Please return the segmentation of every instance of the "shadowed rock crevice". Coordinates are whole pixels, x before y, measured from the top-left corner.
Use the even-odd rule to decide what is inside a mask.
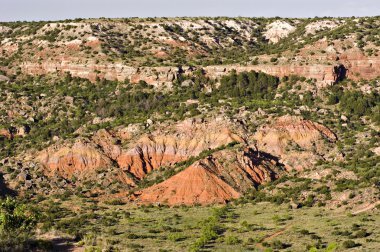
[[[347,73],[348,69],[346,69],[346,67],[342,64],[340,64],[334,67],[334,82],[337,83],[338,83],[342,81],[347,78]]]
[[[3,175],[0,171],[0,197],[6,196],[10,195],[8,196],[15,196],[18,194],[13,190],[12,190],[7,187],[3,177]]]

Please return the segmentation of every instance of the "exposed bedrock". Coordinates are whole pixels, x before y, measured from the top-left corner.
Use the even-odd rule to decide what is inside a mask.
[[[297,75],[316,79],[320,86],[332,84],[345,78],[356,79],[373,79],[380,75],[380,61],[378,57],[370,56],[364,56],[361,52],[353,51],[353,52],[340,55],[338,61],[329,59],[326,55],[326,62],[312,62],[300,65],[298,62],[283,64],[269,64],[249,65],[245,66],[239,65],[226,65],[208,66],[202,68],[205,74],[212,78],[218,78],[229,73],[232,69],[236,69],[237,72],[254,70],[280,77],[293,75]],[[25,62],[20,65],[21,69],[26,73],[34,75],[40,75],[50,73],[60,73],[69,72],[74,76],[86,78],[94,82],[97,77],[115,80],[123,81],[127,79],[133,83],[138,83],[141,79],[151,85],[158,86],[170,86],[172,82],[181,74],[190,75],[198,68],[185,66],[179,67],[133,67],[119,63],[97,64],[93,60],[86,63],[78,63],[79,59],[67,57],[54,60],[46,60],[40,63],[32,62]],[[311,61],[307,57],[302,60]]]

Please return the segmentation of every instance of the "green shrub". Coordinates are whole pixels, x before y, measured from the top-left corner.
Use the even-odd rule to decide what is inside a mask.
[[[181,233],[170,233],[168,236],[168,238],[169,240],[174,242],[184,240],[187,238]]]
[[[356,243],[355,242],[351,240],[347,240],[343,242],[343,247],[346,248],[352,248],[360,246],[362,244]]]
[[[351,236],[350,238],[362,238],[367,237],[371,234],[369,233],[365,230],[361,229],[363,230],[360,230]]]
[[[227,236],[224,241],[226,241],[224,242],[228,245],[233,245],[241,243],[241,240],[237,238],[239,237],[233,236]]]
[[[30,237],[33,233],[33,230],[36,224],[36,214],[26,205],[19,202],[13,198],[8,197],[0,201],[0,246],[4,251],[13,250],[20,250],[25,249],[29,245],[25,243]]]

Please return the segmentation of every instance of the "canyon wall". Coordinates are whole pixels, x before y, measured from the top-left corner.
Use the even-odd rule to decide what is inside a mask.
[[[208,66],[201,68],[206,75],[215,79],[227,74],[234,69],[238,72],[247,71],[261,71],[271,75],[281,77],[295,75],[316,79],[318,84],[321,86],[329,85],[335,82],[337,78],[334,67],[341,65],[346,69],[346,77],[356,80],[361,79],[366,79],[368,80],[376,78],[380,75],[380,61],[378,57],[372,57],[363,55],[360,51],[355,50],[349,53],[343,54],[334,60],[328,59],[329,57],[324,57],[325,61],[318,61],[302,58],[296,61],[285,64],[275,64],[271,63],[254,65],[222,65]],[[185,66],[179,67],[133,67],[119,63],[100,63],[90,60],[86,63],[81,63],[80,59],[63,57],[55,60],[47,60],[40,63],[30,62],[26,61],[20,65],[22,72],[33,75],[41,75],[51,73],[63,73],[68,72],[75,76],[95,81],[97,77],[102,78],[121,81],[128,80],[132,83],[137,83],[142,80],[151,85],[158,86],[165,86],[170,85],[180,74],[190,75],[198,68]],[[301,64],[297,61],[306,61],[311,63]]]

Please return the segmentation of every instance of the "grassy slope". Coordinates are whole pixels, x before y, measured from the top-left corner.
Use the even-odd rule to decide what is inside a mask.
[[[277,205],[270,203],[263,203],[231,205],[222,217],[218,219],[217,224],[220,228],[220,232],[215,240],[210,240],[202,250],[211,251],[259,251],[269,247],[279,248],[281,243],[285,251],[306,251],[311,246],[337,243],[337,251],[347,251],[343,246],[343,242],[350,239],[361,245],[351,251],[375,251],[380,248],[379,244],[380,234],[376,227],[380,220],[379,210],[355,215],[344,213],[338,209],[331,211],[325,208],[314,207],[310,208],[290,209],[287,204]],[[195,243],[204,233],[203,229],[210,217],[215,215],[215,208],[221,208],[220,206],[210,207],[197,207],[161,208],[157,207],[145,208],[139,208],[128,205],[109,205],[99,204],[78,198],[73,197],[58,204],[71,209],[73,205],[80,206],[84,214],[88,212],[88,207],[99,209],[94,211],[92,217],[86,217],[90,224],[82,227],[78,221],[68,221],[76,232],[85,229],[86,234],[80,243],[89,246],[119,250],[129,249],[139,251],[185,251],[192,247]],[[355,239],[348,234],[338,234],[339,230],[352,232],[351,236],[356,234],[361,230],[365,230],[369,236]],[[59,225],[65,218],[54,221]],[[77,219],[81,214],[73,214]],[[354,224],[360,225],[355,229]],[[71,216],[65,219],[70,220]]]

